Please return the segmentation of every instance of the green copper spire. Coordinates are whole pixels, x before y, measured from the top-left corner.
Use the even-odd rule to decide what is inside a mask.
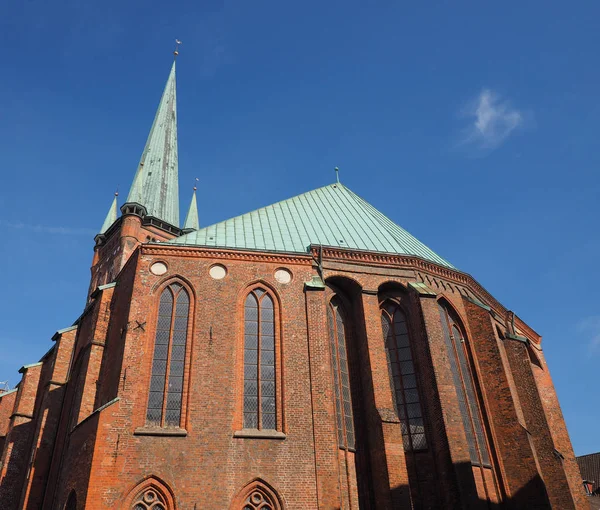
[[[189,209],[186,216],[183,228],[184,231],[200,230],[198,212],[196,194],[196,187],[194,187],[191,201]]]
[[[118,210],[117,205],[117,200],[118,194],[116,192],[112,203],[105,219],[100,230],[99,234],[104,234],[112,225],[117,219]]]
[[[174,61],[169,76],[133,182],[126,203],[137,203],[145,207],[148,215],[155,217],[174,226],[179,228],[178,173],[177,127],[176,96],[176,66]]]

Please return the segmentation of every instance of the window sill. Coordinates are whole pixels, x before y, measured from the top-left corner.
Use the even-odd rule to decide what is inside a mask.
[[[183,437],[187,436],[187,430],[181,428],[177,428],[173,427],[172,428],[150,427],[139,427],[134,430],[134,435],[151,436],[162,436],[179,437]]]
[[[288,436],[282,432],[274,430],[243,429],[234,432],[233,437],[238,438],[272,439],[283,440]]]

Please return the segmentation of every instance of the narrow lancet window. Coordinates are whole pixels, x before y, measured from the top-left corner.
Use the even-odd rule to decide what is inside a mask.
[[[353,416],[350,385],[346,341],[346,329],[345,320],[339,299],[335,296],[331,301],[328,308],[328,324],[330,343],[336,416],[338,440],[340,447],[353,449],[355,445]]]
[[[391,301],[386,301],[382,308],[382,326],[388,365],[389,376],[396,410],[401,423],[404,447],[405,451],[423,450],[427,447],[422,410],[410,342],[410,338],[405,314],[397,304]]]
[[[264,289],[258,288],[248,294],[245,302],[244,341],[244,387],[243,420],[244,428],[253,429],[277,429],[276,413],[275,364],[275,328],[274,301]]]
[[[468,359],[466,340],[461,328],[446,307],[440,304],[439,308],[443,331],[451,369],[454,385],[457,393],[458,401],[472,464],[481,465],[485,467],[491,467],[489,455],[485,439],[484,430],[473,381],[473,375],[471,371]]]
[[[184,371],[189,315],[190,302],[188,292],[179,284],[175,283],[164,289],[161,295],[157,322],[151,378],[146,420],[148,425],[176,427],[180,426],[182,402]]]

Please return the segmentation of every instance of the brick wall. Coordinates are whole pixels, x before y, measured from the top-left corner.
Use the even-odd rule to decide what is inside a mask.
[[[95,266],[125,252],[116,285],[90,293],[89,305],[74,331],[63,334],[40,379],[42,368],[28,367],[18,392],[0,397],[0,437],[6,426],[11,394],[19,409],[29,409],[33,425],[21,443],[12,436],[18,416],[13,416],[3,456],[15,460],[10,491],[0,486],[13,508],[20,499],[28,507],[62,508],[73,489],[82,508],[115,508],[130,503],[142,488],[152,487],[176,508],[229,508],[233,500],[240,504],[253,487],[260,487],[282,507],[289,509],[394,508],[485,508],[500,501],[513,508],[546,506],[544,481],[559,484],[551,497],[562,508],[582,508],[575,484],[573,453],[547,369],[537,373],[511,343],[501,343],[495,329],[505,311],[466,275],[408,258],[399,261],[362,255],[326,254],[321,273],[327,286],[319,285],[318,269],[312,257],[157,245],[136,245],[134,216],[121,225],[119,243],[101,245],[97,252]],[[278,431],[264,438],[242,429],[244,302],[248,290],[258,285],[271,293],[276,304]],[[177,280],[191,295],[181,425],[170,430],[147,426],[146,414],[159,296],[165,286]],[[402,303],[407,315],[429,448],[420,452],[404,452],[400,422],[394,410],[379,311],[380,302],[390,295]],[[467,333],[472,371],[492,459],[492,468],[472,467],[437,306],[441,297],[457,312]],[[341,294],[350,312],[348,346],[357,445],[356,452],[338,448],[326,308],[334,292]],[[227,277],[217,281],[208,272],[215,262],[227,267]],[[283,266],[294,274],[291,283],[279,283],[273,274]],[[564,457],[558,464],[548,458],[550,439]],[[149,269],[157,260],[167,265],[167,273],[157,277]],[[31,452],[35,452],[31,482],[24,483]],[[408,283],[425,282],[429,291],[415,291]],[[532,336],[531,330],[519,320],[518,326]],[[472,301],[485,301],[483,308]]]

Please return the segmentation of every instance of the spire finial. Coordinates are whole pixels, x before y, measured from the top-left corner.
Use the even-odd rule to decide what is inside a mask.
[[[175,38],[176,46],[176,47],[173,53],[174,53],[174,58],[176,58],[178,56],[179,52],[178,53],[179,45],[181,45],[182,44],[180,40],[176,39]]]
[[[338,184],[340,182],[339,175],[339,168],[336,166],[334,169],[336,173],[336,180]]]
[[[197,189],[197,184],[199,180],[199,178],[195,178],[195,183],[193,189],[194,193]]]

